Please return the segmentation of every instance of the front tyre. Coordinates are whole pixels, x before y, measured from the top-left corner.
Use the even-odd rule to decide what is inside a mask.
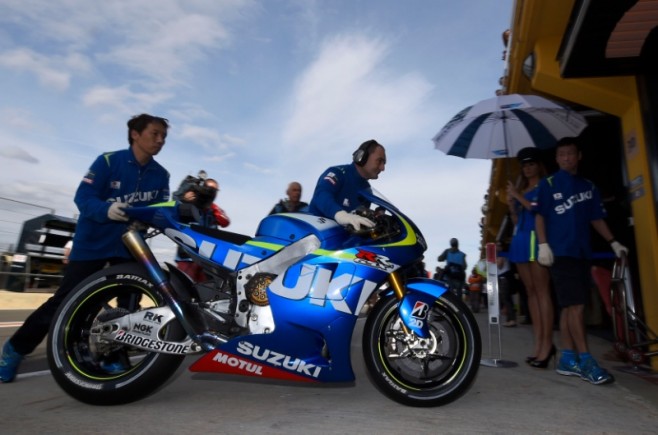
[[[465,393],[472,383],[479,368],[481,353],[481,339],[476,321],[469,309],[457,296],[450,292],[446,292],[436,301],[427,316],[431,337],[422,339],[412,333],[407,333],[398,314],[398,300],[393,296],[380,300],[367,319],[363,336],[363,351],[365,362],[370,378],[380,391],[395,401],[409,406],[426,407],[443,405],[453,401]]]
[[[95,324],[146,308],[166,306],[157,286],[151,282],[145,269],[136,263],[125,263],[102,270],[91,276],[74,289],[61,304],[51,325],[47,343],[48,363],[54,378],[61,388],[77,400],[94,405],[112,405],[133,402],[150,394],[165,383],[182,363],[184,356],[150,352],[117,343],[94,340],[90,332]],[[172,321],[164,330],[163,340],[174,341],[185,339],[185,334],[177,321]]]

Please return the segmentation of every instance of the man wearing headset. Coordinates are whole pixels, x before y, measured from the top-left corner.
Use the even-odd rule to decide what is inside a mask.
[[[372,227],[376,224],[369,219],[352,213],[361,203],[358,195],[359,191],[371,188],[368,180],[377,179],[380,173],[385,170],[386,160],[386,155],[384,147],[376,141],[371,139],[361,144],[353,154],[353,162],[349,164],[330,167],[319,178],[308,209],[311,214],[332,218],[339,224],[344,226],[351,225],[358,231],[363,227]]]

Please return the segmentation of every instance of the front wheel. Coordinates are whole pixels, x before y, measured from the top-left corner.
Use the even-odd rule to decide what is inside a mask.
[[[398,313],[398,300],[393,296],[379,300],[366,322],[363,338],[363,352],[369,375],[375,385],[390,398],[405,405],[424,407],[444,405],[460,397],[471,385],[479,368],[481,353],[481,341],[478,327],[475,318],[460,298],[450,292],[445,292],[434,304],[427,317],[431,336],[423,339],[410,332],[406,332]]]
[[[146,308],[166,306],[156,285],[152,283],[145,269],[136,263],[125,263],[102,270],[91,276],[74,289],[61,304],[51,325],[47,349],[49,366],[55,380],[68,394],[80,401],[94,405],[112,405],[132,402],[148,395],[164,384],[182,363],[184,356],[150,352],[117,343],[95,339],[91,332],[95,325]],[[174,320],[163,329],[162,340],[177,341],[186,337],[179,323]]]

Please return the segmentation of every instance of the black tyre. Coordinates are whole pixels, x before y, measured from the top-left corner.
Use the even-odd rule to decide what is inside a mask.
[[[378,389],[393,400],[409,406],[426,407],[443,405],[455,400],[468,390],[478,371],[481,354],[481,341],[478,327],[473,315],[464,303],[451,292],[446,292],[434,305],[427,317],[431,333],[431,338],[423,340],[412,334],[405,334],[398,312],[398,301],[393,297],[381,299],[370,314],[364,327],[363,344],[363,352],[369,376]]]
[[[150,352],[117,343],[99,344],[90,339],[90,330],[97,320],[107,321],[113,316],[117,317],[146,307],[165,306],[164,301],[156,285],[151,282],[144,268],[136,263],[127,263],[105,269],[91,276],[72,291],[60,306],[51,325],[47,343],[47,350],[49,366],[55,380],[68,394],[80,401],[94,405],[112,405],[133,402],[150,394],[166,383],[182,363],[184,356]],[[163,339],[174,341],[183,340],[186,335],[176,320],[165,327]],[[107,359],[115,361],[111,371],[107,369]]]

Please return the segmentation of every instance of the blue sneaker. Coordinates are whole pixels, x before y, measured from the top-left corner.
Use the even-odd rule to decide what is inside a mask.
[[[567,376],[578,376],[582,378],[581,369],[578,363],[575,359],[567,359],[561,358],[557,366],[556,373]]]
[[[118,374],[125,372],[130,369],[130,363],[125,349],[120,349],[109,354],[103,357],[100,362],[100,368],[109,374],[113,375]]]
[[[601,368],[593,358],[588,358],[582,362],[580,368],[581,374],[581,378],[595,385],[605,384],[614,382],[614,377],[605,370],[606,369]]]
[[[100,365],[101,369],[112,375],[121,373],[126,371],[127,370],[127,366],[121,362],[106,362],[102,361]]]
[[[0,358],[0,381],[7,383],[13,381],[16,375],[18,367],[23,359],[23,356],[15,351],[9,340],[8,339],[2,349],[2,352]]]

